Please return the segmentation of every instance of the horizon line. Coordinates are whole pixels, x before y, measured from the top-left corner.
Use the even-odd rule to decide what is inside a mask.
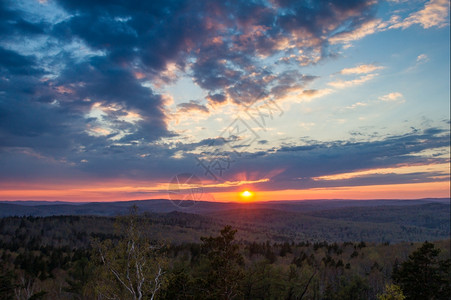
[[[126,200],[98,201],[76,201],[54,200],[0,200],[0,203],[9,203],[13,202],[18,203],[36,203],[43,202],[48,203],[71,204],[81,204],[104,203],[124,203],[129,202],[152,201],[166,201],[170,202],[177,201],[177,202],[184,201],[190,202],[219,203],[227,203],[248,204],[259,203],[282,202],[294,202],[327,201],[410,201],[433,200],[450,200],[451,202],[451,197],[423,197],[421,198],[384,198],[362,199],[331,198],[306,199],[290,200],[273,200],[245,201],[219,201],[197,200],[179,200],[175,199],[173,200],[165,198],[136,199]]]

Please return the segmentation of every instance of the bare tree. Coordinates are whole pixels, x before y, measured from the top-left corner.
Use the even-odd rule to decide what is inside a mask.
[[[19,282],[18,286],[14,289],[15,298],[18,300],[34,298],[35,299],[40,299],[45,293],[38,288],[38,282],[36,278],[28,274],[24,273],[22,273],[19,277]]]
[[[143,222],[144,218],[137,216],[136,207],[132,209],[131,215],[118,220],[118,228],[124,237],[115,243],[111,240],[107,240],[102,242],[95,242],[95,248],[100,259],[100,265],[97,278],[96,289],[98,296],[102,299],[131,299],[135,300],[146,299],[155,299],[164,282],[164,260],[162,254],[162,244],[150,243],[149,239],[144,236],[143,232],[139,227]]]

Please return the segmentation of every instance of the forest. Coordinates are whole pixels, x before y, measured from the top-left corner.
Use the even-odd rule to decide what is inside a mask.
[[[259,234],[253,235],[249,231],[240,235],[240,229],[220,222],[213,224],[211,220],[179,213],[162,215],[141,214],[135,209],[125,216],[117,217],[83,216],[21,217],[0,218],[0,299],[7,299],[450,299],[450,239],[445,239],[428,242],[388,242],[348,241],[290,240],[289,236],[277,237],[271,236],[264,242]]]

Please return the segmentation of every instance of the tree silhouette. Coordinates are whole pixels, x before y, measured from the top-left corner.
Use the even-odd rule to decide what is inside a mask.
[[[409,255],[409,259],[401,264],[398,268],[394,269],[392,276],[395,283],[397,283],[402,289],[406,299],[450,299],[451,295],[450,280],[449,276],[451,263],[450,259],[443,260],[439,260],[438,256],[441,249],[436,249],[432,243],[425,242],[421,247]]]
[[[237,231],[230,226],[226,226],[221,231],[219,237],[202,237],[201,239],[203,243],[202,247],[206,253],[210,264],[210,271],[207,278],[207,290],[209,293],[209,297],[213,299],[232,299],[238,296],[239,292],[239,284],[244,275],[241,266],[244,260],[242,256],[239,252],[239,246],[234,242],[234,238]]]

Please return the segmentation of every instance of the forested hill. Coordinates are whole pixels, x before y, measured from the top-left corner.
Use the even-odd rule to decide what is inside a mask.
[[[200,237],[216,232],[222,227],[229,224],[238,229],[237,239],[244,241],[300,242],[305,241],[316,242],[320,241],[337,242],[349,241],[390,242],[437,240],[449,238],[450,232],[450,206],[442,203],[427,203],[423,204],[396,206],[338,207],[334,209],[314,210],[304,212],[244,206],[195,214],[174,211],[167,213],[144,212],[143,220],[147,223],[156,240],[164,237],[169,243],[197,242]],[[23,238],[31,239],[39,234],[43,239],[63,241],[67,239],[79,246],[89,240],[91,236],[113,234],[114,217],[92,216],[7,217],[0,219],[0,229],[3,241],[22,237],[19,233],[24,232]]]
[[[378,207],[406,207],[424,204],[441,204],[450,206],[450,198],[426,198],[428,199],[406,200],[400,200],[396,199],[390,200],[313,200],[287,201],[277,201],[246,203],[201,201],[195,202],[173,201],[165,199],[140,200],[128,201],[79,203],[73,202],[20,201],[0,201],[0,217],[11,216],[41,216],[64,215],[85,215],[114,216],[127,214],[131,206],[136,205],[141,212],[165,213],[176,211],[199,214],[209,213],[235,209],[273,209],[294,212],[307,212],[331,210],[342,208],[360,207],[362,209]]]
[[[427,296],[420,299],[449,299],[450,204],[433,201],[379,203],[374,205],[347,206],[345,202],[336,201],[328,205],[324,202],[290,203],[275,202],[268,206],[256,204],[248,205],[207,203],[196,208],[198,213],[176,212],[149,212],[142,209],[130,210],[126,203],[120,203],[122,211],[132,214],[117,217],[89,215],[81,206],[57,203],[35,206],[25,203],[20,208],[42,209],[49,208],[48,212],[57,212],[59,208],[72,208],[72,213],[85,212],[79,215],[13,216],[0,218],[0,299],[99,299],[96,294],[112,290],[117,294],[127,295],[110,268],[112,264],[127,276],[135,250],[139,251],[139,259],[151,258],[146,276],[154,283],[155,267],[163,268],[165,284],[161,286],[157,299],[221,299],[217,295],[205,297],[205,291],[215,293],[224,286],[211,279],[223,279],[225,274],[239,294],[235,299],[388,299],[378,297],[383,293],[391,295],[394,290],[398,296],[408,295],[406,299],[418,299],[417,294],[427,292]],[[411,274],[427,274],[429,281],[419,283]],[[108,213],[108,203],[100,206],[89,205],[91,212],[104,208]],[[424,257],[431,262],[424,266]],[[122,296],[115,299],[130,299]],[[234,272],[224,273],[225,269]]]

